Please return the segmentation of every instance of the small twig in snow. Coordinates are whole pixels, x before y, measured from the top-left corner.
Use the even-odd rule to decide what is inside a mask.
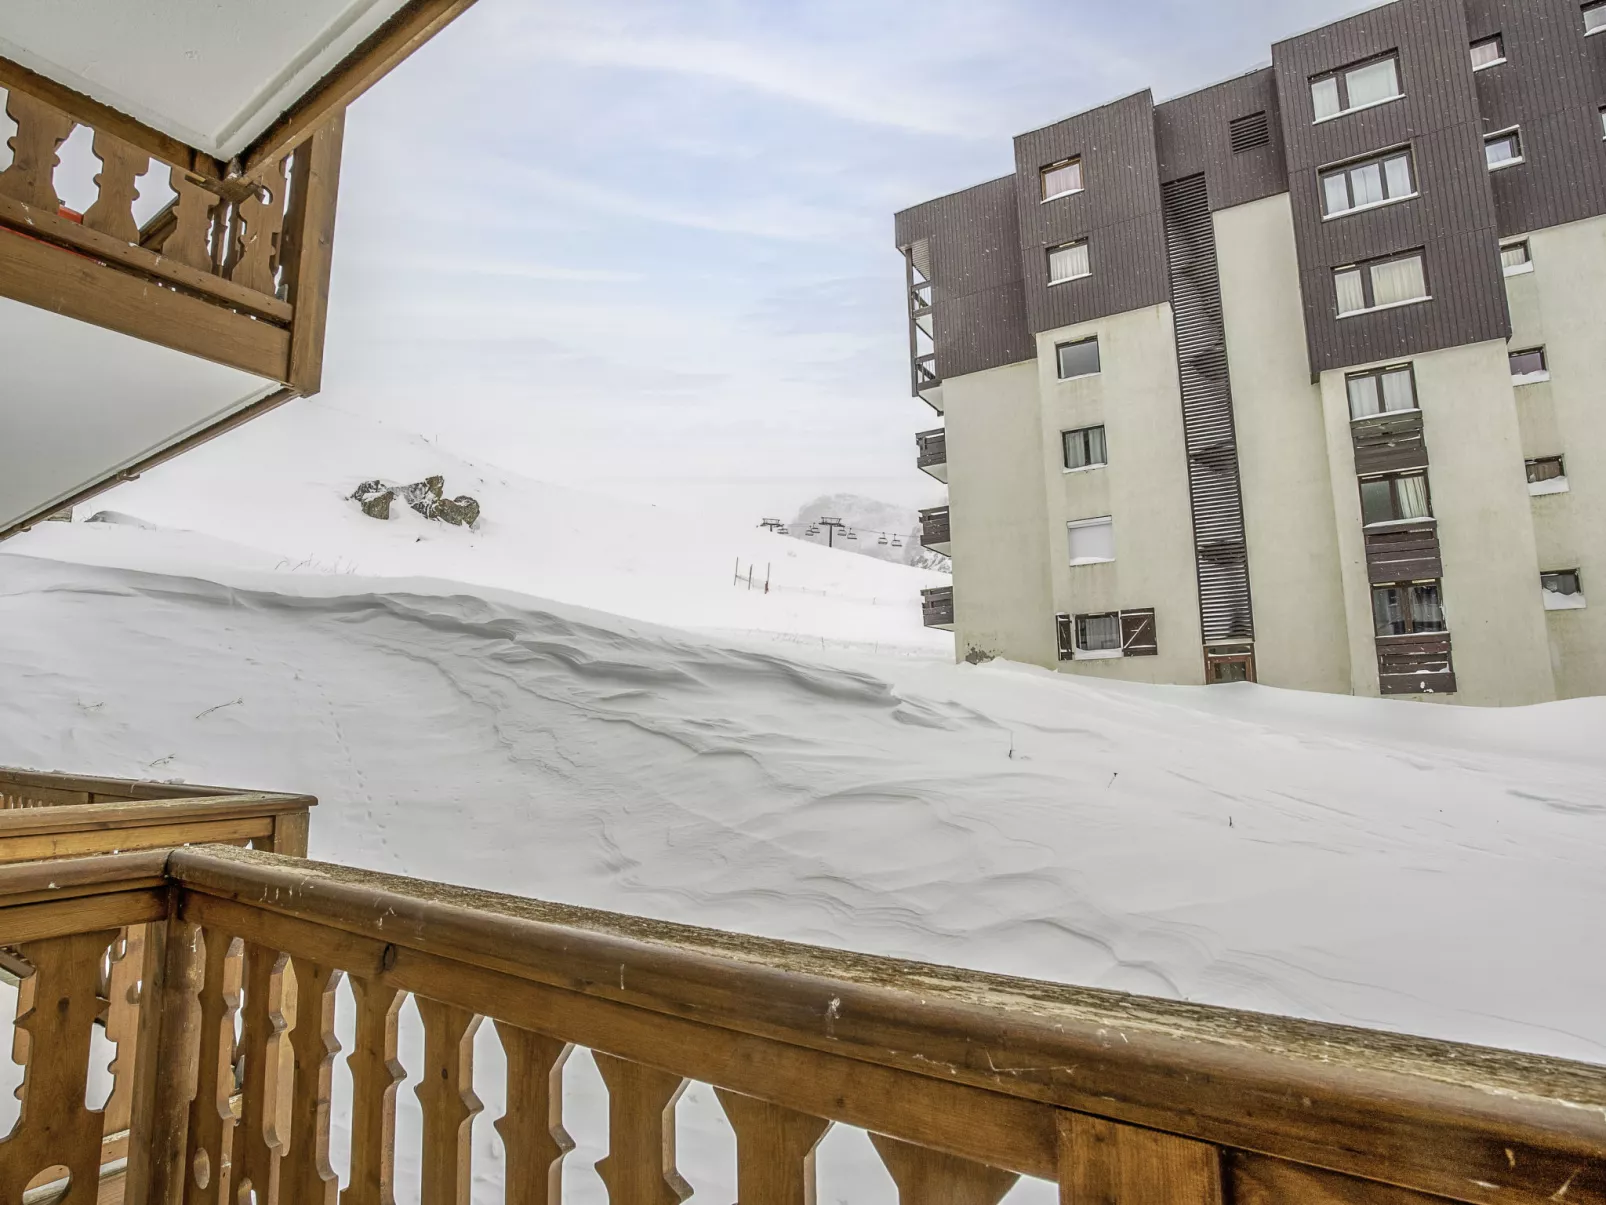
[[[204,710],[196,715],[195,718],[199,719],[225,708],[243,704],[243,697],[223,703]]]

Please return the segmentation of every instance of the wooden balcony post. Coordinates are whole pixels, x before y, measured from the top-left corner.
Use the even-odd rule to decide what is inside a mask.
[[[287,382],[304,397],[318,393],[321,385],[338,192],[343,146],[345,112],[341,110],[296,151],[292,164],[293,186],[285,227],[281,260],[288,299],[294,305]]]
[[[344,975],[341,971],[297,957],[292,963],[296,989],[295,1025],[290,1035],[294,1064],[289,1142],[282,1174],[286,1201],[298,1205],[337,1205],[339,1182],[329,1160],[329,1133],[334,1059],[340,1048],[334,1034],[337,989]]]
[[[506,1147],[505,1188],[507,1205],[561,1205],[562,1159],[575,1145],[562,1123],[562,1069],[573,1048],[570,1043],[499,1021],[495,1025],[507,1059],[505,1115],[494,1124]]]
[[[900,1205],[996,1205],[1019,1179],[1017,1174],[873,1133],[871,1140],[898,1189]],[[1105,1205],[1099,1201],[1087,1205]]]
[[[234,1016],[240,1005],[240,956],[233,953],[234,944],[229,935],[212,928],[200,931],[204,952],[204,968],[199,995],[199,1044],[196,1069],[196,1091],[190,1105],[184,1166],[184,1205],[229,1205],[235,1118],[230,1104],[235,1085],[234,1059],[235,1055]]]
[[[737,1138],[738,1205],[815,1205],[815,1151],[831,1122],[721,1088],[715,1092]]]
[[[350,979],[356,1004],[355,1044],[347,1062],[352,1076],[352,1103],[350,1173],[348,1188],[341,1194],[340,1205],[394,1205],[394,1146],[396,1089],[405,1074],[397,1058],[399,1013],[403,996],[396,988],[353,975]]]
[[[675,1150],[675,1106],[687,1083],[681,1076],[594,1051],[595,1062],[609,1092],[609,1152],[595,1166],[608,1190],[610,1205],[678,1205],[691,1195],[691,1188],[677,1172]]]
[[[1218,1149],[1203,1143],[1077,1113],[1061,1112],[1058,1116],[1061,1205],[1223,1205],[1222,1169]]]
[[[130,1137],[129,1168],[125,1200],[131,1205],[179,1205],[188,1179],[185,1161],[191,1104],[197,1092],[201,1018],[199,996],[206,968],[200,928],[177,917],[176,908],[167,921],[148,925],[146,943],[146,977],[142,992],[141,1029],[140,1065]],[[148,1171],[141,1165],[148,1159]]]
[[[469,1205],[471,1185],[471,1131],[473,1119],[484,1107],[473,1091],[473,1040],[483,1018],[468,1010],[415,995],[424,1030],[425,1045],[424,1062],[416,1092],[423,1109],[423,1141],[421,1205]]]
[[[278,1132],[279,1104],[284,1087],[282,1072],[282,1044],[287,1022],[282,1010],[283,974],[288,959],[277,951],[246,942],[244,954],[244,1005],[240,1043],[245,1058],[241,1116],[236,1141],[233,1182],[236,1196],[243,1201],[248,1190],[254,1192],[259,1205],[277,1201],[283,1143]]]

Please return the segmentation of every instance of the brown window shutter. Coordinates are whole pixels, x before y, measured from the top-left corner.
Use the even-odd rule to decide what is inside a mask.
[[[1058,656],[1060,660],[1065,661],[1072,660],[1074,655],[1074,626],[1072,618],[1069,614],[1059,614],[1055,616],[1056,622],[1058,646]]]
[[[1158,655],[1155,622],[1155,613],[1153,609],[1121,611],[1120,615],[1123,651],[1125,656],[1143,656]]]

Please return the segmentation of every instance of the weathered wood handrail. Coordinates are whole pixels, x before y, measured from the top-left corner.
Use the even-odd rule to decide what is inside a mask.
[[[241,791],[222,788],[55,774],[0,767],[0,863],[170,847],[193,843],[244,843],[286,854],[304,857],[307,847],[310,809],[317,799],[304,795]]]
[[[507,1148],[507,1201],[555,1205],[560,1198],[562,1065],[574,1044],[592,1050],[610,1096],[610,1149],[599,1168],[614,1205],[674,1205],[687,1191],[673,1163],[673,1104],[688,1080],[712,1084],[736,1134],[742,1205],[809,1200],[813,1148],[832,1123],[866,1128],[908,1204],[932,1197],[994,1205],[1020,1174],[1060,1182],[1063,1201],[1140,1205],[1432,1205],[1433,1200],[1601,1205],[1606,1201],[1606,1068],[1484,1048],[933,966],[651,921],[222,846],[0,866],[0,942],[35,971],[34,999],[60,999],[51,1019],[32,1008],[19,1022],[28,1069],[22,1123],[0,1147],[0,1196],[20,1191],[49,1164],[93,1180],[105,1155],[105,1124],[92,1114],[39,1130],[29,1095],[82,1102],[82,1057],[102,953],[137,933],[139,1011],[118,1026],[118,1092],[127,1107],[127,1201],[221,1201],[249,1185],[259,1203],[332,1202],[338,1182],[328,1160],[335,992],[348,977],[356,1000],[348,1205],[385,1201],[393,1190],[394,1089],[409,1071],[424,1111],[423,1201],[467,1205],[474,1096],[473,1033],[489,1017],[509,1060],[507,1108],[495,1124]],[[425,1025],[424,1063],[403,1069],[397,1061],[397,1014],[410,993]]]
[[[1138,1205],[1300,1205],[1344,1201],[1389,1205],[1606,1202],[1606,1068],[1477,1047],[959,970],[699,929],[228,848],[197,848],[0,868],[0,941],[44,966],[71,944],[106,947],[122,925],[144,924],[142,1004],[132,1076],[128,1201],[219,1201],[249,1180],[259,1202],[332,1201],[336,1183],[327,1155],[335,993],[346,976],[356,997],[350,1205],[384,1201],[391,1190],[398,1007],[413,994],[425,1027],[425,1061],[410,1071],[424,1111],[423,1201],[466,1203],[474,1097],[472,1034],[489,1017],[510,1060],[506,1114],[495,1123],[508,1149],[508,1201],[556,1203],[562,1154],[561,1071],[571,1045],[591,1048],[610,1094],[610,1155],[598,1166],[615,1205],[674,1205],[686,1192],[673,1163],[673,1102],[690,1079],[713,1085],[736,1133],[742,1203],[807,1201],[814,1147],[832,1123],[866,1128],[908,1203],[941,1191],[955,1199],[993,1205],[1019,1174],[1060,1182],[1063,1200]],[[95,1157],[86,1136],[81,1153],[54,1152],[49,1161],[87,1169]],[[8,1174],[15,1136],[0,1146],[0,1193]]]

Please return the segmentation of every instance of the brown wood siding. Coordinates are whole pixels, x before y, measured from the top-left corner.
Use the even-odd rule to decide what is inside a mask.
[[[1364,477],[1383,473],[1425,468],[1429,465],[1420,411],[1405,414],[1376,417],[1354,422],[1351,429],[1357,474]]]
[[[1377,641],[1380,693],[1384,695],[1435,693],[1453,693],[1456,689],[1449,633],[1416,636],[1380,637]]]
[[[1022,281],[1014,176],[1007,176],[905,210],[894,216],[895,235],[899,248],[922,246],[919,265],[933,283],[933,317],[937,372],[944,379],[1035,358],[1035,341],[1027,327]]]
[[[1500,33],[1507,62],[1473,74],[1485,132],[1520,126],[1526,163],[1490,174],[1500,234],[1507,236],[1606,214],[1606,154],[1603,150],[1599,109],[1606,104],[1606,37],[1584,37],[1580,0],[1466,0],[1469,35],[1474,42]]]
[[[1443,574],[1436,524],[1431,522],[1380,528],[1369,528],[1363,533],[1370,584],[1375,585],[1417,580],[1438,579]]]
[[[1029,330],[1039,332],[1162,303],[1169,299],[1162,221],[1152,95],[1145,91],[1015,138],[1020,257]],[[1092,276],[1050,287],[1047,283],[1047,248],[1078,239],[1088,240]],[[1084,192],[1042,203],[1039,180],[1040,167],[1071,157],[1081,158]]]
[[[1157,105],[1154,110],[1159,180],[1163,184],[1201,173],[1206,177],[1211,211],[1228,208],[1288,191],[1289,186],[1274,72],[1270,67]],[[1269,143],[1235,154],[1229,141],[1232,121],[1259,112],[1267,113]]]
[[[953,587],[939,587],[921,590],[924,626],[952,625],[955,621]]]
[[[1494,204],[1485,163],[1463,0],[1401,0],[1275,45],[1273,57],[1279,92],[1312,372],[1510,336],[1510,326],[1498,253]],[[1420,198],[1323,222],[1317,176],[1322,166],[1408,143],[1412,146]],[[1331,273],[1336,266],[1423,247],[1431,302],[1338,319]],[[1310,77],[1393,51],[1398,53],[1403,99],[1315,124],[1309,84]]]

